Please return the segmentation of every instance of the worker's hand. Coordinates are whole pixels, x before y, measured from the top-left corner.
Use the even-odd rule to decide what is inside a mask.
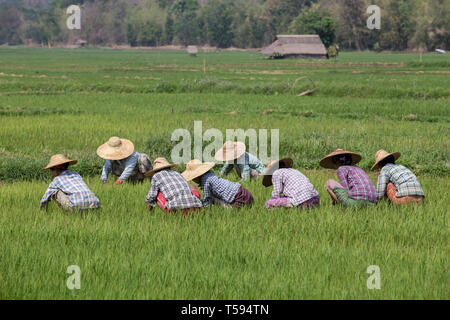
[[[105,185],[107,182],[107,180],[102,180],[102,185]]]
[[[117,179],[115,183],[117,185],[122,184],[123,181],[121,179]]]
[[[146,203],[146,208],[150,211],[152,211],[153,207],[154,206],[149,205],[151,204]]]

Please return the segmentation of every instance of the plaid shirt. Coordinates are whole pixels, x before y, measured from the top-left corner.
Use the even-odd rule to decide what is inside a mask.
[[[88,187],[85,183],[82,178],[77,172],[69,170],[65,170],[52,181],[49,186],[41,200],[40,204],[41,208],[50,201],[50,197],[59,190],[63,192],[68,195],[73,208],[84,209],[93,208],[97,208],[101,206],[99,199],[95,195]]]
[[[272,198],[276,198],[287,197],[289,198],[293,206],[297,206],[309,200],[314,197],[318,197],[319,194],[311,183],[307,177],[297,170],[290,168],[282,168],[275,171],[272,176],[273,191],[272,192]]]
[[[202,202],[198,198],[194,196],[188,183],[180,173],[168,169],[164,169],[156,173],[152,176],[150,189],[146,198],[146,203],[152,206],[156,206],[158,193],[161,192],[166,200],[166,206],[168,210],[182,209],[202,206]]]
[[[218,177],[212,172],[207,172],[202,176],[200,185],[203,189],[203,200],[202,202],[204,206],[208,205],[212,200],[213,197],[218,198],[224,201],[229,204],[233,203],[234,200],[238,191],[241,186],[239,183],[232,182]]]
[[[382,199],[386,191],[387,184],[391,182],[394,184],[397,190],[396,197],[400,197],[413,195],[417,195],[424,196],[424,193],[418,180],[414,173],[407,168],[400,164],[396,164],[388,163],[381,169],[380,174],[378,178],[377,189],[377,195],[378,199]]]
[[[253,169],[261,173],[265,170],[265,166],[263,164],[258,158],[251,154],[246,152],[234,161],[230,163],[230,162],[225,163],[223,167],[220,172],[220,176],[225,176],[234,168],[239,168],[241,173],[241,178],[245,181],[250,180],[250,169]]]
[[[376,203],[377,199],[375,187],[365,171],[360,168],[353,166],[340,166],[337,171],[337,174],[342,186],[348,190],[348,194],[349,198],[356,200],[367,200]]]

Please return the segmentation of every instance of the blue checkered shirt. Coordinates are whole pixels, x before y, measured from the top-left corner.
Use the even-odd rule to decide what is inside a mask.
[[[192,192],[191,188],[183,176],[178,172],[168,169],[164,169],[157,172],[152,176],[150,189],[146,198],[146,203],[153,207],[157,205],[157,197],[159,192],[161,192],[166,200],[166,206],[168,210],[185,209],[185,208],[202,207],[202,202]]]
[[[230,163],[230,162],[225,163],[223,167],[220,172],[220,176],[225,176],[234,168],[239,168],[241,173],[241,177],[243,181],[249,180],[251,175],[250,173],[250,169],[253,169],[261,173],[265,170],[264,164],[255,156],[247,152],[246,152],[234,161]]]
[[[221,199],[227,203],[231,204],[234,200],[238,191],[241,186],[239,183],[234,182],[224,179],[220,178],[211,172],[207,172],[202,176],[200,185],[203,189],[203,205],[206,206],[211,202],[213,197]]]
[[[101,206],[99,199],[95,195],[88,187],[81,177],[77,172],[69,170],[65,170],[52,181],[41,200],[40,204],[41,208],[51,200],[50,197],[59,190],[68,195],[73,208],[82,209],[90,209],[97,208]]]
[[[414,195],[424,196],[424,193],[418,180],[414,173],[407,168],[400,164],[396,164],[388,163],[381,169],[380,174],[378,178],[377,189],[377,195],[378,199],[383,198],[385,194],[387,185],[390,181],[394,184],[397,190],[396,197],[400,197]]]
[[[276,170],[272,175],[272,181],[273,187],[272,198],[288,197],[291,201],[294,206],[297,206],[304,202],[309,200],[314,197],[318,197],[319,195],[315,188],[307,177],[297,170],[290,168],[282,168]]]

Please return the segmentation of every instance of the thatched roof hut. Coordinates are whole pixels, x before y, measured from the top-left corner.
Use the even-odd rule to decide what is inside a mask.
[[[190,44],[187,48],[187,52],[191,55],[195,55],[193,56],[197,55],[198,51],[198,50],[197,46],[191,45]]]
[[[319,36],[317,35],[277,35],[277,40],[267,47],[260,51],[263,54],[268,54],[272,55],[277,54],[287,57],[314,58],[327,58],[327,51]]]
[[[78,47],[82,47],[86,46],[87,42],[87,41],[82,39],[78,39],[76,42],[76,44]]]

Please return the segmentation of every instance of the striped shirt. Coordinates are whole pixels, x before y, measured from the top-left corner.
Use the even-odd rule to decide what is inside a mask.
[[[367,200],[376,203],[377,199],[375,187],[365,171],[360,168],[353,166],[340,166],[337,170],[337,174],[342,186],[348,190],[348,194],[349,198],[356,200]]]
[[[419,182],[417,178],[412,171],[400,164],[396,164],[388,163],[381,169],[380,174],[378,178],[377,189],[377,195],[378,199],[382,199],[386,191],[387,184],[391,182],[394,184],[397,190],[396,197],[399,197],[415,195],[424,196],[424,193]]]
[[[156,173],[152,176],[150,189],[146,198],[146,203],[152,206],[156,206],[158,193],[161,192],[166,200],[166,206],[168,210],[185,209],[185,208],[202,207],[202,203],[201,200],[194,196],[188,183],[180,173],[168,169],[164,169]]]
[[[229,162],[225,163],[223,167],[220,172],[220,176],[225,176],[234,168],[239,168],[241,173],[241,177],[243,181],[249,180],[251,175],[250,173],[250,169],[253,169],[261,173],[265,170],[264,164],[255,156],[247,152],[246,152],[231,163]]]
[[[204,206],[208,205],[212,200],[213,197],[218,198],[224,201],[229,204],[233,203],[234,200],[238,191],[241,186],[239,183],[229,181],[218,177],[212,172],[207,172],[202,176],[200,185],[203,189],[203,200],[202,202]]]
[[[297,206],[309,200],[314,197],[318,197],[319,194],[308,178],[300,172],[292,168],[282,168],[276,170],[272,175],[272,183],[273,185],[272,198],[280,198],[285,197],[289,198],[293,206]]]
[[[97,208],[101,206],[99,199],[95,195],[88,187],[81,177],[77,172],[69,170],[64,170],[58,176],[53,179],[41,200],[40,204],[41,208],[51,200],[50,197],[59,190],[60,190],[69,196],[72,207],[78,209],[90,209]]]

